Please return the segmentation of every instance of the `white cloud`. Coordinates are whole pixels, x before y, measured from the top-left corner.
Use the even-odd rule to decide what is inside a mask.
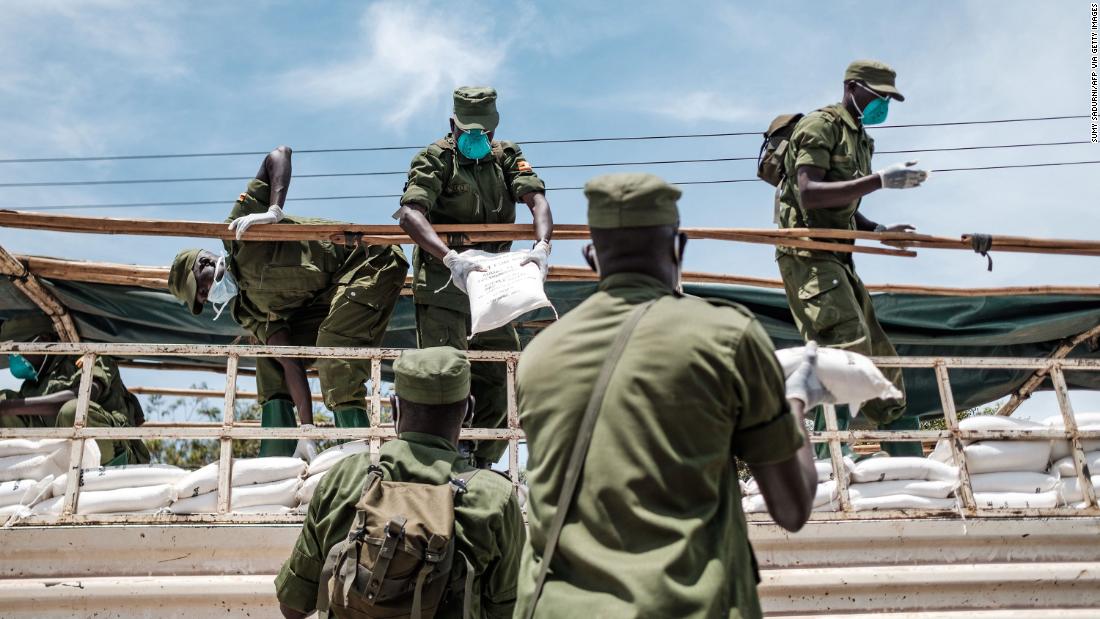
[[[374,3],[364,11],[360,24],[362,35],[361,45],[346,59],[294,69],[283,76],[281,81],[286,92],[305,103],[319,107],[371,104],[378,105],[386,122],[402,125],[413,116],[429,111],[443,111],[449,104],[451,90],[460,84],[492,84],[504,60],[508,39],[499,34],[492,19],[485,15],[466,15],[458,22],[450,12],[434,10],[424,2],[386,2]]]
[[[682,122],[731,122],[740,121],[752,116],[750,110],[735,102],[726,94],[710,91],[695,91],[670,96],[666,94],[649,98],[641,107],[645,111],[655,114],[672,118]]]

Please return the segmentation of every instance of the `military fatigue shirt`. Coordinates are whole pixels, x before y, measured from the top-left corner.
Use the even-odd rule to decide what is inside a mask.
[[[142,416],[141,408],[136,399],[126,388],[122,381],[116,362],[110,357],[97,355],[92,371],[93,380],[98,384],[99,388],[93,401],[107,411],[123,413],[131,427],[139,425],[137,418]],[[25,380],[19,390],[19,397],[26,398],[48,395],[68,390],[78,393],[82,374],[80,357],[65,355],[49,355],[36,381]],[[139,421],[144,422],[143,416]]]
[[[494,142],[492,154],[480,160],[470,160],[456,150],[452,136],[448,136],[418,153],[412,160],[401,204],[415,204],[426,210],[428,221],[433,224],[509,224],[515,222],[515,204],[531,191],[544,192],[546,186],[537,175],[517,144],[506,141]],[[414,299],[418,304],[437,305],[469,314],[468,296],[449,284],[450,272],[442,262],[418,247],[414,249]],[[469,244],[443,235],[449,247],[459,252],[469,249],[477,249],[495,253],[509,251],[511,242],[501,242]]]
[[[517,617],[529,606],[551,521],[591,390],[613,340],[632,310],[642,302],[659,298],[638,324],[608,386],[574,501],[565,522],[538,607],[537,617],[760,617],[754,564],[741,505],[734,456],[754,465],[792,458],[802,444],[802,434],[786,402],[783,376],[769,338],[748,310],[732,303],[677,296],[660,281],[641,274],[619,273],[604,278],[593,295],[532,340],[518,363],[517,390],[521,424],[528,438],[529,534],[521,568]]]
[[[240,242],[235,240],[223,242],[229,256],[228,265],[238,284],[239,293],[231,303],[231,312],[237,322],[263,342],[278,331],[291,328],[292,316],[301,309],[314,304],[323,306],[322,316],[326,312],[337,284],[351,282],[360,263],[349,259],[363,253],[354,247],[323,241]],[[226,222],[245,215],[266,212],[269,206],[269,186],[254,178],[235,204]],[[317,218],[287,216],[280,223],[322,224],[338,222]]]
[[[521,512],[511,481],[491,471],[482,471],[470,480],[467,492],[455,500],[455,549],[465,554],[477,572],[473,591],[481,593],[472,602],[473,617],[511,618],[516,596],[516,583],[520,554],[525,535]],[[346,458],[329,471],[320,483],[310,504],[306,521],[292,553],[276,578],[277,595],[282,603],[304,612],[315,609],[319,577],[329,549],[346,538],[355,518],[355,508],[367,480],[371,454],[363,453]],[[381,447],[379,465],[384,469],[386,480],[445,484],[454,476],[473,469],[451,443],[439,436],[403,431],[397,440],[387,442]],[[439,609],[438,617],[462,617],[462,607],[461,603]]]
[[[825,208],[808,210],[801,208],[797,177],[797,168],[806,165],[825,170],[824,182],[833,182],[854,180],[870,174],[874,142],[861,125],[857,124],[842,104],[835,104],[806,115],[796,126],[789,143],[784,164],[787,175],[780,187],[778,198],[780,228],[796,228],[805,227],[856,230],[854,216],[862,201],[858,199],[843,207]],[[823,257],[846,261],[851,255],[842,256],[832,252],[777,247],[777,255],[786,253],[804,256]],[[852,244],[852,240],[834,240],[833,242]]]

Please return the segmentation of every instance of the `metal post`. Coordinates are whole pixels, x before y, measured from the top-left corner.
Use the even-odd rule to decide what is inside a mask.
[[[223,434],[220,438],[220,448],[217,513],[225,514],[231,511],[232,475],[232,438],[225,433],[233,427],[235,416],[235,405],[239,357],[234,354],[229,354],[227,361],[225,394],[222,425]]]
[[[1087,466],[1076,420],[1068,393],[1068,389],[1061,366],[1055,362],[1052,368],[1050,374],[1056,393],[1059,406],[1064,422],[1064,427],[1071,441],[1072,453],[1079,486],[1082,492],[1086,508],[1097,508],[1097,498],[1091,482],[1090,471]]]
[[[66,520],[73,514],[77,512],[79,487],[83,469],[82,465],[86,439],[73,439],[70,445],[69,470],[66,485],[66,489],[61,518]],[[73,424],[74,432],[85,427],[90,400],[91,388],[94,380],[92,374],[97,356],[93,353],[84,353],[80,359],[81,377],[78,389],[77,406]]]
[[[506,383],[507,391],[507,423],[510,430],[519,429],[518,410],[515,381],[517,360],[512,357],[505,362],[507,377]],[[520,484],[518,438],[510,438],[508,447],[509,459],[509,474],[515,487]]]
[[[372,387],[370,419],[372,427],[378,429],[381,425],[381,385],[382,381],[381,376],[381,356],[376,356],[371,359],[371,379]],[[370,446],[370,455],[372,464],[379,464],[381,441],[377,435],[372,435],[369,442]]]
[[[972,516],[976,511],[976,504],[973,495],[969,472],[959,431],[958,419],[949,378],[949,374],[945,365],[941,361],[935,363],[934,368],[947,428],[951,433],[951,438],[948,439],[954,461],[959,470],[960,484],[957,490],[962,501],[965,513]]]
[[[837,434],[838,430],[838,425],[835,406],[830,404],[823,405],[829,449],[837,487],[839,503],[843,512],[850,513],[852,509],[848,489],[848,473],[843,461],[842,447]]]

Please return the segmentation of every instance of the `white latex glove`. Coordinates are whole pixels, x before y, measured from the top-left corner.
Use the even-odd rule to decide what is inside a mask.
[[[248,228],[255,224],[270,224],[277,223],[284,218],[284,212],[278,205],[271,205],[266,213],[261,213],[251,214],[236,218],[229,225],[229,230],[236,230],[236,239],[240,240]]]
[[[544,240],[540,240],[529,252],[527,257],[521,262],[521,266],[526,264],[533,263],[537,265],[542,273],[544,281],[548,272],[548,262],[551,250],[550,243]]]
[[[909,224],[896,224],[886,225],[878,224],[875,229],[875,232],[915,232],[915,227]]]
[[[798,399],[804,402],[806,411],[821,404],[836,402],[834,397],[829,393],[818,378],[816,365],[817,361],[817,343],[812,341],[804,347],[803,358],[800,364],[786,380],[786,399]]]
[[[912,167],[919,163],[915,160],[907,162],[895,164],[874,173],[880,177],[883,188],[900,189],[917,187],[927,179],[928,175],[926,171]]]
[[[318,449],[314,440],[306,438],[298,439],[298,441],[292,457],[297,457],[309,462],[317,455]],[[312,424],[301,424],[299,429],[306,430],[311,430],[316,427]]]
[[[464,293],[467,293],[466,283],[466,279],[471,272],[478,271],[486,271],[487,269],[469,258],[459,254],[455,250],[451,250],[443,257],[443,263],[451,270],[451,280],[458,289]]]

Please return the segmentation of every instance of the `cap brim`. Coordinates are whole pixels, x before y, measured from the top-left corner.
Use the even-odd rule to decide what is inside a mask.
[[[887,95],[900,102],[904,102],[905,98],[894,86],[887,84],[879,84],[867,82],[868,87],[882,94]]]
[[[453,117],[456,127],[464,131],[474,129],[478,129],[487,132],[494,131],[498,125],[499,121],[499,115],[461,115],[455,114]]]
[[[198,315],[202,313],[204,306],[197,301],[197,281],[193,271],[189,271],[184,284],[184,291],[190,301],[188,304],[190,310],[193,315]]]

